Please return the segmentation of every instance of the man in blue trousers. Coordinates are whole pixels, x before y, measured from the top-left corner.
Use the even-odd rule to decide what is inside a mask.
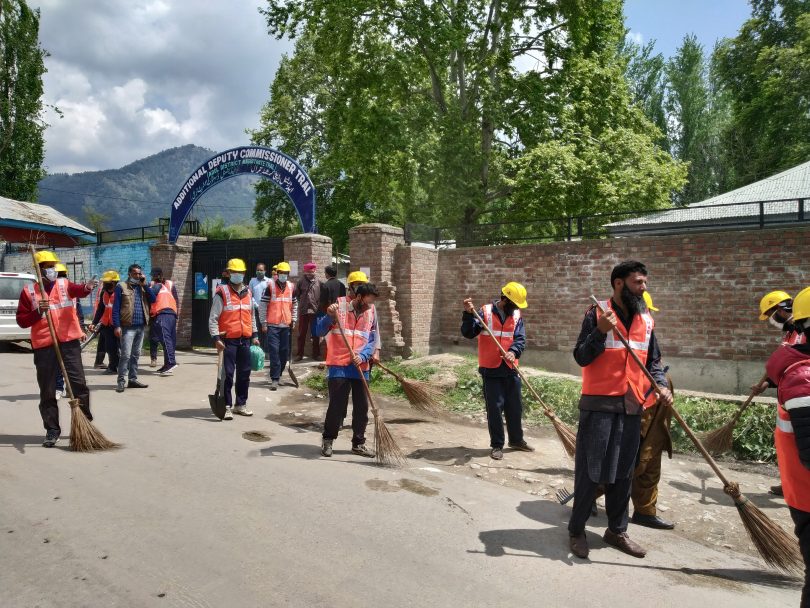
[[[157,371],[160,376],[170,376],[177,367],[175,356],[176,340],[176,328],[178,320],[178,295],[174,283],[170,280],[164,279],[162,269],[155,267],[152,271],[153,284],[152,289],[155,300],[151,307],[151,314],[153,318],[152,332],[158,343],[163,345],[164,365]]]

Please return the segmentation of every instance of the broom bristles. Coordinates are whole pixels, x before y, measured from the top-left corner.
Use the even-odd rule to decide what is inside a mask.
[[[564,449],[569,457],[574,457],[576,448],[576,434],[560,419],[552,412],[546,412],[546,414],[551,420],[558,437],[562,444]]]
[[[736,418],[716,429],[699,436],[705,448],[712,454],[721,454],[731,451],[733,444],[733,432],[736,425]]]
[[[385,466],[400,467],[406,463],[406,458],[388,429],[381,417],[375,413],[374,427],[375,433],[375,441],[376,451],[375,458],[378,464]]]
[[[420,381],[403,378],[401,384],[406,397],[415,410],[435,416],[439,414],[442,410],[440,400],[441,392],[435,387]]]
[[[790,535],[780,526],[767,517],[758,507],[740,493],[737,483],[732,483],[723,490],[733,498],[747,533],[762,559],[770,566],[789,574],[801,575],[804,571],[805,565],[796,538]]]
[[[77,452],[85,452],[109,450],[119,448],[121,445],[107,439],[92,423],[87,417],[84,412],[79,406],[79,401],[74,399],[71,403],[71,416],[70,449]]]

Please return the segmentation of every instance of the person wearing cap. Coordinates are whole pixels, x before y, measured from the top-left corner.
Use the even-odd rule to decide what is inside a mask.
[[[115,289],[112,317],[114,334],[120,341],[120,352],[116,392],[123,393],[126,388],[140,389],[149,387],[138,379],[138,359],[142,350],[143,342],[150,318],[150,306],[155,300],[154,293],[146,284],[146,278],[140,264],[131,264],[128,268],[127,280],[119,282]]]
[[[80,326],[83,332],[87,332],[82,304],[80,298],[73,298],[76,315],[79,321]],[[56,382],[56,398],[59,399],[66,396],[64,378],[60,369],[58,368]],[[68,270],[64,263],[58,262],[55,267],[57,271],[57,278],[68,278]],[[83,343],[86,339],[86,335],[79,340]]]
[[[172,375],[177,366],[175,355],[176,347],[176,331],[179,313],[179,298],[174,282],[164,278],[162,268],[154,267],[152,271],[152,291],[155,299],[150,308],[150,312],[152,320],[152,334],[157,342],[163,346],[164,364],[157,372],[160,376],[167,376]]]
[[[333,443],[337,438],[348,411],[348,402],[350,393],[352,398],[352,453],[371,459],[375,455],[366,445],[365,433],[368,422],[368,400],[360,373],[368,381],[370,373],[370,362],[374,356],[375,342],[371,312],[377,293],[375,286],[369,283],[359,284],[352,298],[342,297],[327,308],[327,313],[318,322],[315,328],[316,335],[326,337],[328,345],[327,352],[327,378],[329,394],[329,403],[325,417],[321,451],[323,456],[332,457]],[[341,335],[341,326],[346,340]]]
[[[810,606],[810,346],[806,339],[810,331],[810,286],[798,293],[793,303],[793,330],[806,338],[802,341],[779,347],[769,358],[765,367],[767,377],[777,389],[777,415],[774,439],[784,498],[795,525],[794,529],[805,566],[804,582],[800,605],[803,608]]]
[[[280,378],[289,359],[289,351],[291,344],[291,333],[295,324],[297,312],[297,302],[293,297],[293,287],[288,280],[290,265],[286,262],[281,262],[276,266],[278,273],[276,278],[270,282],[262,295],[258,309],[260,326],[266,335],[267,352],[269,353],[270,367],[271,391],[277,390]]]
[[[631,492],[631,499],[634,510],[630,521],[634,524],[656,529],[670,530],[675,528],[675,524],[660,517],[657,512],[658,485],[660,481],[662,457],[664,449],[672,459],[672,443],[670,429],[672,410],[661,403],[656,403],[643,410],[641,417],[641,438],[637,463],[634,471]],[[643,297],[647,310],[654,313],[660,310],[654,306],[652,296],[645,290]]]
[[[478,311],[480,317],[498,339],[506,354],[505,359],[490,335],[486,332],[474,314],[475,309],[471,298],[464,299],[461,332],[466,339],[478,338],[478,352],[479,372],[482,377],[492,458],[501,461],[505,442],[503,418],[505,418],[509,447],[515,450],[531,452],[535,450],[524,440],[522,424],[521,380],[515,368],[525,348],[526,340],[524,324],[520,310],[527,308],[526,289],[519,283],[509,282],[502,288],[500,298],[485,305]]]
[[[647,551],[627,536],[629,505],[641,434],[641,416],[643,409],[659,402],[667,407],[672,405],[672,395],[668,389],[654,330],[655,324],[643,301],[648,272],[642,263],[630,260],[617,264],[611,273],[612,298],[599,304],[606,311],[602,314],[595,305],[586,312],[573,354],[575,360],[582,368],[582,392],[579,404],[579,422],[576,443],[574,503],[568,526],[570,549],[575,556],[586,559],[590,553],[584,531],[599,486],[604,486],[608,527],[603,538],[606,543],[634,557],[643,558]],[[616,336],[617,331],[623,336],[661,388],[659,393],[651,390],[646,376],[629,356],[623,344]]]
[[[115,335],[112,320],[112,315],[116,286],[120,279],[119,273],[113,270],[108,270],[102,276],[102,284],[93,320],[89,328],[92,332],[99,328],[99,339],[104,339],[105,350],[108,357],[108,365],[105,369],[105,374],[117,374],[118,370],[120,345],[119,338]]]
[[[56,394],[56,377],[59,366],[56,353],[45,311],[50,315],[72,391],[87,418],[92,421],[90,406],[90,393],[87,385],[82,362],[80,341],[84,336],[76,314],[73,299],[87,297],[97,285],[94,279],[82,285],[72,283],[66,278],[59,278],[55,267],[59,260],[52,251],[41,251],[35,254],[35,261],[41,272],[46,298],[41,292],[39,283],[32,283],[25,286],[20,295],[15,319],[21,328],[31,328],[31,342],[40,394],[39,408],[46,434],[43,446],[51,448],[58,442],[61,432]]]
[[[320,357],[320,342],[313,330],[320,306],[320,294],[321,284],[315,277],[317,267],[315,263],[309,262],[303,266],[303,277],[298,280],[292,296],[298,301],[298,333],[296,361],[300,361],[304,358],[306,339],[309,334],[312,345],[312,358],[317,361]]]
[[[248,392],[251,370],[250,344],[260,345],[254,311],[255,305],[249,288],[244,282],[244,276],[247,268],[243,260],[234,258],[229,260],[222,276],[224,280],[217,288],[213,298],[209,319],[209,331],[218,352],[223,352],[223,366],[224,378],[223,387],[226,405],[224,420],[233,420],[233,413],[244,416],[252,416],[253,412],[247,409]],[[235,389],[236,400],[234,405],[232,389]]]

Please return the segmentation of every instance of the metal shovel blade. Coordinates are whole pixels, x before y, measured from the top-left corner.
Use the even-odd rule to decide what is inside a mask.
[[[219,356],[217,382],[215,393],[208,395],[210,408],[212,412],[219,420],[223,420],[226,412],[226,404],[224,395],[221,390],[222,384],[223,353],[219,352]]]
[[[288,373],[295,387],[295,388],[299,388],[299,383],[296,377],[291,365],[293,357],[292,354],[292,348],[293,344],[292,335],[293,331],[291,328],[290,332],[289,347],[289,358],[287,368]]]

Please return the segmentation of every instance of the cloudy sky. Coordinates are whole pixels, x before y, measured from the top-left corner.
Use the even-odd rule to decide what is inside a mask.
[[[46,132],[46,167],[49,172],[72,172],[115,168],[170,147],[191,143],[218,150],[249,142],[244,129],[258,126],[259,111],[269,96],[269,87],[282,54],[291,50],[291,43],[270,38],[258,9],[263,0],[29,0],[29,5],[41,8],[41,44],[51,55],[46,62],[45,91],[46,102],[58,106],[65,116],[61,119],[51,113],[47,118],[51,126]],[[746,0],[626,0],[627,24],[636,40],[658,39],[660,50],[669,56],[685,33],[693,31],[709,49],[718,37],[734,34],[749,12]]]

